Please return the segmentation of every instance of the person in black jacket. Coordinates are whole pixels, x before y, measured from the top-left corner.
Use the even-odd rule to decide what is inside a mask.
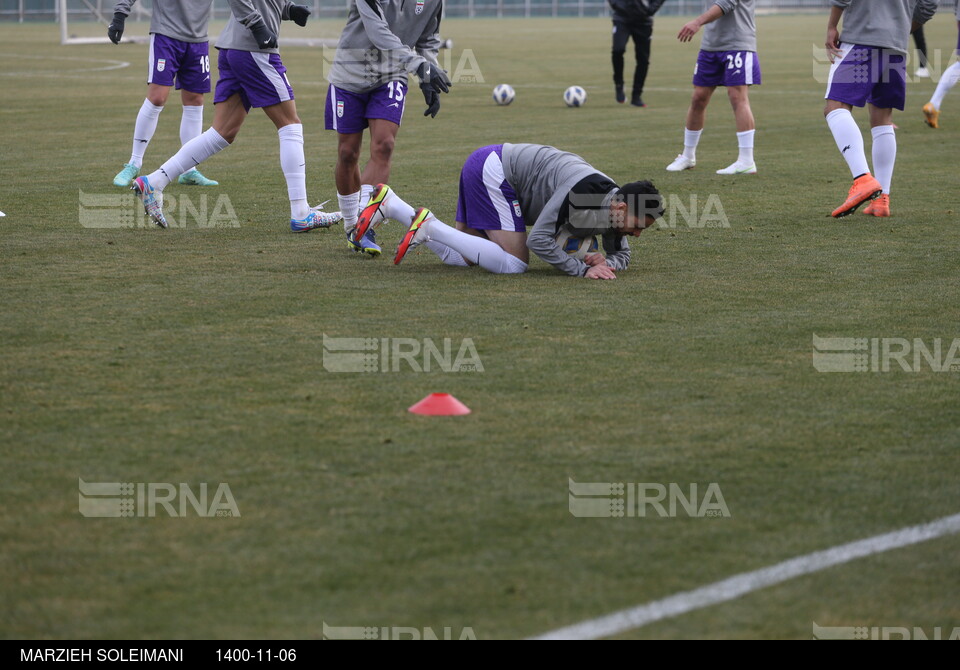
[[[638,107],[646,107],[641,97],[649,66],[650,48],[653,26],[653,16],[666,0],[608,0],[612,10],[613,30],[612,63],[617,103],[624,103],[626,99],[624,87],[624,55],[628,41],[632,37],[634,41],[636,62],[631,99],[631,104]]]

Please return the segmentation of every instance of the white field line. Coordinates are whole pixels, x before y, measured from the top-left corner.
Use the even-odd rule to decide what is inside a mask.
[[[130,66],[129,62],[117,60],[59,56],[35,56],[19,54],[1,53],[0,58],[16,58],[30,60],[62,60],[71,62],[106,63],[107,65],[101,67],[83,68],[72,68],[56,71],[52,70],[2,71],[0,75],[7,76],[50,76],[63,77],[82,72],[94,72],[107,71],[126,68]]]
[[[595,639],[614,635],[642,627],[648,624],[735,599],[751,592],[861,558],[960,532],[960,513],[925,524],[909,527],[794,558],[762,569],[737,575],[691,591],[682,592],[669,597],[545,633],[531,639]]]

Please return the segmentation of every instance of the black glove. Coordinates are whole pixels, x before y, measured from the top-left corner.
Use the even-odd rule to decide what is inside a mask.
[[[428,62],[423,62],[417,70],[417,74],[420,79],[420,87],[423,93],[427,107],[423,115],[435,118],[440,108],[440,92],[448,92],[451,83],[446,74],[442,69]]]
[[[292,5],[289,10],[290,19],[294,21],[298,25],[302,27],[306,25],[308,18],[311,14],[311,10],[305,5]]]
[[[114,15],[113,21],[108,25],[108,38],[115,44],[119,44],[123,34],[126,15],[117,11]]]
[[[442,68],[425,61],[418,67],[417,74],[421,81],[420,87],[423,88],[425,83],[429,83],[436,92],[448,93],[452,84],[446,73]]]
[[[277,36],[270,32],[262,20],[248,26],[257,42],[260,49],[278,48]]]

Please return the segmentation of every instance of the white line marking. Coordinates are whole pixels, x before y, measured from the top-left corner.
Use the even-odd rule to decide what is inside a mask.
[[[731,600],[757,590],[861,558],[960,532],[960,513],[925,524],[906,528],[791,559],[756,571],[740,574],[695,590],[683,592],[666,598],[559,629],[537,636],[531,639],[595,639],[614,635],[658,621]]]
[[[75,68],[59,70],[8,71],[0,73],[4,76],[68,76],[75,73],[107,71],[126,68],[130,66],[129,62],[110,59],[101,59],[58,56],[36,56],[17,54],[4,53],[0,55],[4,58],[17,58],[31,60],[64,60],[72,62],[107,63],[104,67],[82,68]]]

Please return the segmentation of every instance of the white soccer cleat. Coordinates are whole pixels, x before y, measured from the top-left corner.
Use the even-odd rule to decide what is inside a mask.
[[[745,164],[738,161],[726,168],[716,171],[716,174],[723,175],[757,174],[756,163]]]
[[[671,164],[666,167],[666,170],[672,172],[678,172],[694,168],[697,160],[688,158],[682,154],[679,154]]]
[[[915,72],[915,76],[918,78],[930,78],[929,70],[925,67],[919,67]]]

